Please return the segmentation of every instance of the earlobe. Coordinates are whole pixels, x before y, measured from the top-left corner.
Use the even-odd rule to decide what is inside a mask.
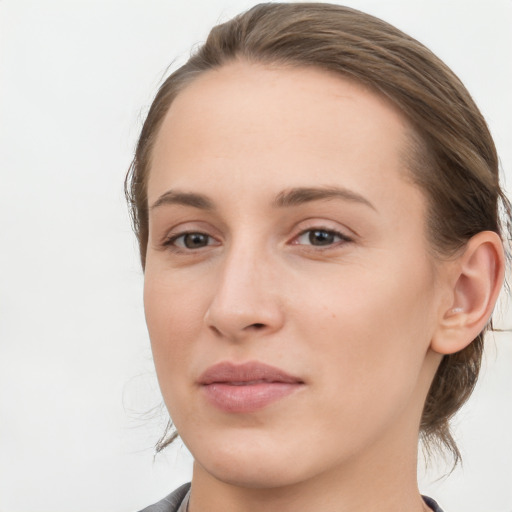
[[[471,238],[453,266],[450,278],[451,285],[449,306],[441,311],[438,326],[431,343],[432,350],[441,354],[449,354],[457,352],[463,349],[473,341],[484,328],[489,320],[503,284],[505,260],[502,242],[497,233],[485,231],[479,233]]]

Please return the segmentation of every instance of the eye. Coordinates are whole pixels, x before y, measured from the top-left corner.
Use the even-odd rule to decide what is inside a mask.
[[[294,241],[295,244],[317,246],[323,247],[345,242],[351,241],[350,238],[336,231],[324,229],[310,229],[302,232]]]
[[[209,235],[199,232],[190,232],[184,233],[171,237],[164,245],[173,246],[180,249],[186,249],[190,250],[199,249],[208,246],[212,245],[216,245],[216,241]]]

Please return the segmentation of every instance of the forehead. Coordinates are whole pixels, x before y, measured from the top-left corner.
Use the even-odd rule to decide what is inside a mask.
[[[149,201],[166,188],[198,186],[210,191],[223,183],[228,187],[237,185],[248,193],[295,186],[310,186],[312,180],[321,185],[341,184],[354,189],[373,189],[376,194],[401,182],[406,171],[404,154],[410,129],[407,120],[389,100],[358,83],[333,73],[312,68],[285,68],[237,61],[201,75],[179,93],[166,115],[155,144],[148,186]]]

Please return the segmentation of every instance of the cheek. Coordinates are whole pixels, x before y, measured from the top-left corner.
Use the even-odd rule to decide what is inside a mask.
[[[321,377],[331,392],[328,399],[340,399],[339,389],[343,389],[347,400],[365,396],[369,401],[386,395],[391,400],[402,393],[409,393],[419,376],[430,342],[434,326],[433,305],[434,286],[428,267],[413,267],[397,269],[390,265],[386,274],[350,272],[338,281],[332,280],[319,286],[310,286],[308,295],[297,309],[297,318],[299,339],[309,340],[314,347],[314,356],[317,366],[321,365],[326,369]]]
[[[199,293],[190,288],[186,294],[179,284],[169,282],[164,275],[152,275],[151,271],[146,271],[144,286],[144,306],[147,325],[155,364],[161,387],[167,387],[165,382],[179,378],[183,369],[189,367],[191,357],[190,349],[193,345],[193,340],[197,338],[202,325],[201,302],[205,298]]]
[[[192,286],[177,282],[164,272],[154,273],[146,270],[144,286],[144,304],[146,319],[157,377],[164,401],[175,426],[180,429],[182,425],[192,413],[188,399],[194,392],[190,370],[197,362],[193,352],[201,335],[203,320],[201,309],[205,295]]]

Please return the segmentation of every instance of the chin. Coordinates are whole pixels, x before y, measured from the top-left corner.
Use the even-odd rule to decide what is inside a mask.
[[[197,465],[214,478],[227,484],[245,488],[261,489],[266,488],[284,487],[299,483],[311,477],[312,468],[310,463],[305,468],[297,458],[297,453],[301,453],[301,449],[294,449],[290,446],[283,446],[283,443],[271,443],[268,439],[260,443],[255,439],[243,442],[237,442],[232,439],[224,443],[216,441],[211,437],[209,447],[193,446],[189,448]]]
[[[230,463],[221,463],[217,462],[209,467],[203,465],[203,469],[216,479],[230,485],[238,487],[254,489],[260,489],[283,488],[297,484],[307,479],[309,475],[302,475],[294,468],[290,468],[290,464],[284,464],[282,460],[279,464],[268,463],[266,464],[253,464],[247,459],[244,469],[237,465],[236,468]]]

